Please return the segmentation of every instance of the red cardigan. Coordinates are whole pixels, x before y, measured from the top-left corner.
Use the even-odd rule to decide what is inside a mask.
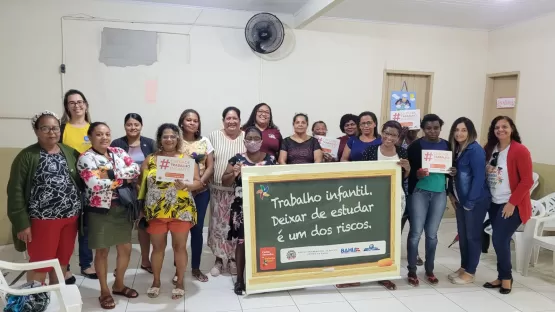
[[[533,184],[533,169],[531,155],[528,149],[523,145],[512,140],[507,157],[508,175],[511,192],[510,203],[518,207],[520,218],[524,225],[531,217],[532,213],[531,196],[530,191]]]

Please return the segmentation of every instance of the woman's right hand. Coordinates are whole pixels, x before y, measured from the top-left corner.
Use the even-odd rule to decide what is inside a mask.
[[[98,171],[99,175],[99,178],[102,179],[109,179],[108,173],[108,169],[107,171],[106,167],[99,167]]]
[[[32,237],[31,228],[29,227],[21,231],[17,234],[18,239],[25,242],[25,243],[29,243],[32,241]]]
[[[496,169],[495,167],[488,164],[486,167],[486,173],[494,173]]]
[[[234,178],[235,177],[236,177],[240,175],[241,171],[241,165],[239,164],[235,164],[233,167]]]
[[[421,169],[417,170],[416,175],[417,173],[417,178],[421,179],[422,178],[427,177],[425,176],[429,176],[429,173],[428,169],[424,168],[419,168]]]

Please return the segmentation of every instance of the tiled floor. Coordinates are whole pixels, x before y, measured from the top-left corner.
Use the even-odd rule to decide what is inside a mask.
[[[173,275],[172,256],[169,248],[164,266],[162,292],[158,299],[149,299],[145,293],[151,282],[151,275],[139,269],[139,252],[138,245],[134,246],[130,268],[126,273],[126,283],[139,291],[141,295],[138,299],[117,299],[116,312],[162,311],[211,312],[227,311],[232,312],[312,312],[382,311],[395,312],[435,312],[481,311],[510,312],[555,311],[555,279],[552,270],[552,254],[548,252],[541,252],[539,265],[531,270],[527,278],[515,272],[513,293],[504,296],[495,291],[486,290],[480,286],[485,282],[496,278],[496,264],[493,249],[482,257],[477,273],[477,280],[474,284],[463,286],[456,286],[449,283],[446,275],[459,267],[459,251],[456,243],[451,249],[446,248],[456,234],[454,219],[444,219],[440,230],[436,261],[436,273],[440,280],[439,286],[428,285],[422,278],[420,287],[414,288],[409,286],[404,278],[406,270],[401,271],[403,279],[397,281],[398,289],[394,291],[387,291],[382,287],[373,283],[354,288],[338,289],[332,286],[287,291],[243,297],[236,296],[232,291],[233,285],[231,276],[211,277],[207,284],[191,280],[190,272],[186,276],[186,297],[182,300],[175,301],[170,299],[172,286],[170,282]],[[79,277],[78,282],[83,299],[83,311],[102,311],[98,304],[98,282]],[[207,273],[214,261],[209,249],[205,247],[201,268]],[[3,250],[0,258],[7,261],[21,260],[21,254]],[[110,255],[110,271],[115,264],[115,250]],[[403,252],[403,266],[407,265]],[[76,258],[71,263],[77,268]],[[423,255],[423,239],[420,247]],[[109,279],[114,280],[110,273]]]

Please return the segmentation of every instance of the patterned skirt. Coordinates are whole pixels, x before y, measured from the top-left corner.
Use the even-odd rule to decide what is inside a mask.
[[[237,239],[228,240],[231,206],[235,198],[235,194],[233,188],[215,185],[211,185],[210,188],[211,195],[209,229],[208,233],[207,244],[211,249],[215,256],[224,260],[224,262],[235,257],[235,248],[237,243]]]

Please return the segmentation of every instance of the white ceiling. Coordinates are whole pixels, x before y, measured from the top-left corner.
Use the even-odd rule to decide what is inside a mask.
[[[302,7],[308,0],[133,0],[135,1],[152,2],[156,3],[175,4],[190,6],[210,8],[214,8],[249,11],[278,13],[289,14],[293,14],[300,10]]]
[[[555,11],[555,0],[344,0],[324,14],[329,17],[409,24],[432,25],[476,29],[485,29],[489,30],[523,21],[551,12]],[[286,14],[295,14],[310,0],[132,0],[158,3],[175,4],[200,7],[239,10],[258,12],[262,11]]]

